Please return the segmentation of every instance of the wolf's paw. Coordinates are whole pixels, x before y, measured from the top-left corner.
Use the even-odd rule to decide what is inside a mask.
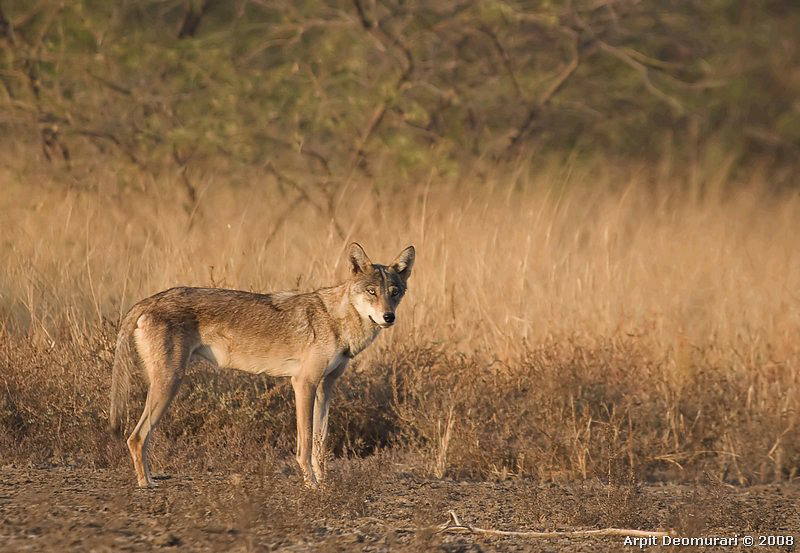
[[[304,477],[304,486],[309,489],[313,489],[315,490],[320,489],[320,483],[313,474],[309,477]]]

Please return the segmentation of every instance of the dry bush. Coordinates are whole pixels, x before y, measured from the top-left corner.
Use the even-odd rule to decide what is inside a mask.
[[[227,494],[220,498],[219,512],[228,514],[230,527],[241,533],[253,544],[257,539],[272,550],[280,545],[288,545],[299,539],[318,539],[324,536],[326,544],[336,545],[336,535],[327,535],[337,527],[346,526],[368,514],[368,501],[371,497],[373,484],[379,480],[381,456],[377,454],[367,459],[345,460],[337,462],[324,486],[317,491],[303,487],[298,479],[288,479],[274,467],[281,463],[270,454],[268,463],[248,476],[233,474]]]
[[[636,477],[693,479],[700,474],[739,483],[793,478],[799,466],[798,377],[800,258],[796,250],[800,203],[797,193],[772,191],[756,173],[740,183],[722,171],[696,171],[692,187],[665,170],[644,166],[613,167],[594,164],[466,175],[458,182],[435,175],[415,186],[380,186],[350,181],[322,187],[298,177],[294,185],[257,173],[228,175],[222,167],[197,174],[198,204],[188,209],[172,176],[143,177],[100,166],[93,181],[66,186],[59,179],[23,166],[0,175],[0,333],[0,461],[69,462],[103,465],[127,463],[123,448],[105,433],[113,324],[134,301],[172,285],[213,285],[255,290],[308,289],[345,278],[344,252],[349,240],[359,240],[375,261],[387,261],[410,242],[418,247],[418,259],[397,326],[357,360],[340,383],[332,411],[331,446],[336,455],[365,455],[386,447],[405,449],[420,470],[453,477],[498,478],[529,475],[554,480],[607,476],[610,466],[622,465]],[[286,456],[293,446],[292,397],[285,382],[194,367],[153,446],[157,466],[258,466],[268,449]]]

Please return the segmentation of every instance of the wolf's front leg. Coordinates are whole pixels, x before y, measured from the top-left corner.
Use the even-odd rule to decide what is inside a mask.
[[[317,481],[322,482],[324,475],[323,463],[325,452],[325,443],[327,435],[328,417],[330,399],[333,380],[327,376],[317,388],[314,408],[313,429],[312,468]]]
[[[322,382],[317,388],[314,409],[312,464],[314,474],[319,482],[322,482],[324,475],[324,466],[325,444],[327,435],[328,423],[329,406],[332,393],[335,382],[345,369],[347,362],[345,361],[324,377]]]
[[[313,413],[317,384],[305,378],[299,377],[292,377],[291,381],[294,390],[296,403],[297,435],[297,447],[296,458],[305,482],[309,487],[317,487],[317,481],[313,473],[311,462],[313,427]]]

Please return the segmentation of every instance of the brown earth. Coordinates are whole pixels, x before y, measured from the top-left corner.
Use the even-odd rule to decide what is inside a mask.
[[[328,485],[321,491],[305,490],[287,460],[261,474],[241,474],[221,471],[191,472],[160,479],[157,489],[136,490],[130,469],[32,468],[13,466],[0,467],[0,551],[270,551],[275,550],[312,551],[621,551],[638,549],[624,544],[624,537],[539,539],[436,532],[437,526],[447,521],[450,509],[467,525],[502,530],[568,530],[613,527],[672,530],[684,537],[733,536],[792,536],[791,541],[800,540],[800,486],[796,483],[738,488],[718,483],[690,485],[576,483],[565,485],[539,483],[528,478],[493,482],[461,482],[423,478],[392,459],[378,455],[366,460],[335,460]],[[754,547],[758,551],[794,551],[796,546]],[[742,545],[701,549],[709,551],[749,550]],[[655,546],[648,550],[698,550],[698,548]]]

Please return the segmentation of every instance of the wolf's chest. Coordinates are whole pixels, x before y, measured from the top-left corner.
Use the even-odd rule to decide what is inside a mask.
[[[352,357],[350,354],[349,350],[344,350],[344,351],[337,353],[328,364],[324,372],[325,376],[341,368],[349,362]]]

